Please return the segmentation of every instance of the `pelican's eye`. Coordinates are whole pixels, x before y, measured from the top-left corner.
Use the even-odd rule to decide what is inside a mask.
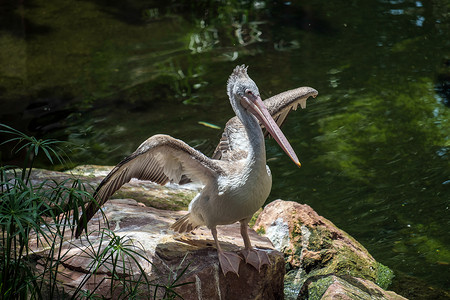
[[[250,90],[248,89],[244,92],[249,95],[253,95],[253,92]]]

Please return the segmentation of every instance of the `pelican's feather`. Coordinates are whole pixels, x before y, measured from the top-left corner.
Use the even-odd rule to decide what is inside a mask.
[[[221,175],[224,171],[218,162],[205,156],[182,141],[166,135],[156,135],[151,137],[139,146],[137,150],[118,164],[104,179],[100,184],[94,194],[95,202],[91,202],[87,207],[83,216],[81,216],[76,233],[76,238],[80,235],[84,228],[84,224],[88,222],[102,205],[108,200],[110,196],[124,184],[135,178],[142,180],[148,180],[162,185],[170,181],[178,183],[188,177],[191,181],[195,181],[207,184],[217,176]]]

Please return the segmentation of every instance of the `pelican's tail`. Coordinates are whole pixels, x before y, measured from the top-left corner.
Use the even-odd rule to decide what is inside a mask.
[[[190,220],[190,213],[187,213],[187,214],[182,217],[181,217],[173,224],[172,224],[170,228],[175,231],[181,233],[193,231],[195,229],[201,225],[197,224],[196,224],[191,221],[193,220]]]

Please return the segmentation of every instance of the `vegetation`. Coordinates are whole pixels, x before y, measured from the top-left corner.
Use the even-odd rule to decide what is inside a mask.
[[[154,298],[161,295],[166,299],[182,298],[174,289],[187,283],[178,282],[186,271],[187,267],[174,273],[174,278],[170,278],[165,286],[150,281],[138,260],[151,263],[145,255],[141,245],[137,244],[128,237],[121,237],[106,229],[102,229],[95,233],[100,245],[92,243],[87,235],[87,247],[81,248],[68,240],[73,237],[79,217],[79,209],[83,210],[86,201],[95,201],[88,191],[89,186],[78,179],[70,179],[59,182],[52,180],[46,180],[35,186],[30,179],[36,157],[42,153],[52,163],[56,160],[62,163],[63,159],[62,142],[51,140],[38,140],[8,126],[0,123],[0,133],[13,136],[1,144],[16,142],[16,153],[26,151],[24,165],[19,169],[14,166],[0,166],[0,228],[1,232],[0,291],[1,299],[59,299],[70,295],[71,299],[96,299],[101,298],[98,292],[100,288],[109,287],[108,293],[116,299],[145,298]],[[92,263],[85,268],[89,271],[74,290],[66,290],[58,283],[63,275],[64,263],[74,257],[69,250],[78,247],[81,252],[91,259]],[[84,286],[93,276],[99,279],[95,287],[88,290]],[[33,252],[31,245],[39,246],[40,252]],[[63,247],[69,243],[70,247]]]

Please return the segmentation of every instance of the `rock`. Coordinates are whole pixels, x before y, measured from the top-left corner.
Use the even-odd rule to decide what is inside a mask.
[[[199,185],[191,184],[181,186],[172,184],[168,184],[163,186],[147,181],[133,180],[121,187],[110,199],[123,199],[130,198],[142,203],[147,206],[152,207],[169,210],[186,210],[189,203],[195,196],[201,188]],[[101,181],[113,168],[109,166],[82,165],[65,172],[72,175],[81,176],[84,178],[90,177],[90,181]]]
[[[363,246],[345,232],[339,229],[330,221],[320,216],[308,205],[280,200],[276,200],[265,207],[258,217],[253,228],[260,233],[264,233],[272,242],[276,249],[285,253],[287,265],[289,270],[285,278],[285,295],[287,299],[296,299],[301,288],[304,295],[309,294],[310,290],[304,291],[305,282],[311,278],[324,278],[331,282],[342,283],[340,276],[353,277],[357,280],[363,280],[376,283],[383,288],[387,288],[393,276],[392,270],[378,263],[374,259]],[[331,288],[327,295],[332,293],[334,285],[330,283]]]
[[[111,196],[111,199],[123,199],[130,198],[145,204],[146,206],[169,210],[186,210],[189,203],[198,192],[201,186],[190,184],[181,186],[172,184],[168,184],[163,186],[147,181],[143,181],[132,179],[130,182],[122,186],[116,193]],[[110,172],[113,167],[107,166],[83,165],[64,172],[60,172],[41,169],[34,169],[30,178],[31,183],[36,186],[44,182],[47,188],[50,189],[56,185],[55,182],[59,183],[65,181],[65,186],[70,187],[75,180],[79,180],[84,183],[84,187],[88,192],[93,193],[95,189],[104,177]],[[19,177],[21,171],[17,170]]]
[[[189,234],[175,234],[168,229],[173,222],[185,213],[179,210],[184,209],[199,187],[183,188],[169,185],[162,187],[149,182],[133,181],[123,186],[101,209],[109,221],[109,227],[103,222],[100,214],[96,215],[88,225],[88,231],[93,233],[78,240],[73,240],[68,229],[61,247],[64,257],[60,260],[58,280],[60,288],[70,295],[81,290],[86,297],[94,293],[103,297],[116,299],[132,297],[141,298],[170,298],[179,295],[186,299],[284,299],[396,299],[405,299],[392,292],[383,291],[375,282],[386,288],[392,277],[392,271],[375,261],[365,248],[347,234],[319,215],[310,206],[278,200],[270,204],[260,212],[254,226],[255,231],[267,237],[260,236],[253,231],[249,232],[253,245],[267,252],[272,265],[263,266],[260,272],[245,263],[241,263],[238,277],[234,274],[223,275],[219,267],[213,239],[208,229],[200,228]],[[72,178],[80,179],[95,187],[109,171],[109,167],[83,166],[65,173],[41,170],[35,170],[31,178],[34,187],[48,179],[46,186],[54,186],[53,180],[59,182]],[[221,244],[226,251],[237,251],[244,246],[240,234],[239,224],[217,227]],[[51,249],[49,245],[35,240],[30,243],[37,261],[36,268],[43,270],[46,257]],[[111,261],[116,258],[123,262],[113,267]],[[85,186],[89,192],[93,192],[92,188]],[[70,187],[71,181],[66,181],[66,185]],[[140,202],[149,199],[145,205]],[[289,271],[285,276],[286,265]]]
[[[359,275],[370,280],[377,280],[377,264],[375,260],[366,249],[350,236],[336,227],[328,220],[320,216],[308,205],[291,202],[276,200],[265,207],[253,227],[259,232],[264,231],[266,236],[271,240],[277,249],[287,254],[287,261],[291,267],[302,268],[308,273],[317,270],[322,270],[318,275],[335,272],[344,274]]]
[[[384,290],[374,283],[374,282],[350,276],[343,276],[339,277],[335,275],[331,275],[327,276],[320,276],[310,277],[303,286],[298,296],[297,300],[310,299],[330,300],[334,299],[351,300],[355,299],[366,300],[386,299],[391,300],[405,300],[405,298],[396,294],[396,293]]]
[[[111,199],[101,208],[109,223],[110,230],[100,230],[106,226],[99,212],[88,224],[89,239],[84,236],[80,239],[73,240],[68,229],[61,248],[64,257],[59,268],[58,280],[65,293],[73,294],[81,285],[86,294],[90,291],[107,298],[126,298],[131,293],[137,293],[140,298],[152,298],[155,291],[158,299],[179,294],[185,299],[283,299],[283,280],[285,272],[284,255],[274,249],[269,239],[260,236],[250,229],[249,232],[253,245],[268,254],[271,264],[263,266],[259,272],[251,266],[241,262],[238,277],[234,274],[223,275],[219,265],[213,238],[208,228],[200,228],[189,234],[176,234],[169,229],[170,225],[186,212],[165,210],[146,206],[132,199]],[[245,246],[240,235],[240,227],[237,223],[225,226],[218,226],[218,235],[224,251],[237,251]],[[30,244],[37,261],[37,268],[43,270],[44,257],[49,254],[49,246],[41,241],[38,245],[35,238]],[[60,181],[74,175],[41,170],[31,179],[37,183],[44,178],[51,178]],[[133,182],[124,189],[145,195],[149,190],[155,188],[153,184],[147,182],[139,183]],[[168,187],[157,187],[159,195],[182,194],[185,190]],[[85,176],[82,172],[77,175],[92,182],[100,181],[94,170],[91,176]],[[120,260],[115,269],[111,263],[117,256]],[[142,282],[135,291],[132,280]],[[101,266],[97,266],[96,261],[105,261]],[[142,272],[151,284],[145,282]],[[111,283],[111,277],[120,279]],[[91,275],[95,269],[97,275]]]
[[[106,177],[108,174],[113,168],[112,166],[90,165],[80,165],[63,173],[70,174],[76,176],[90,177],[93,178],[99,177],[100,178]]]

